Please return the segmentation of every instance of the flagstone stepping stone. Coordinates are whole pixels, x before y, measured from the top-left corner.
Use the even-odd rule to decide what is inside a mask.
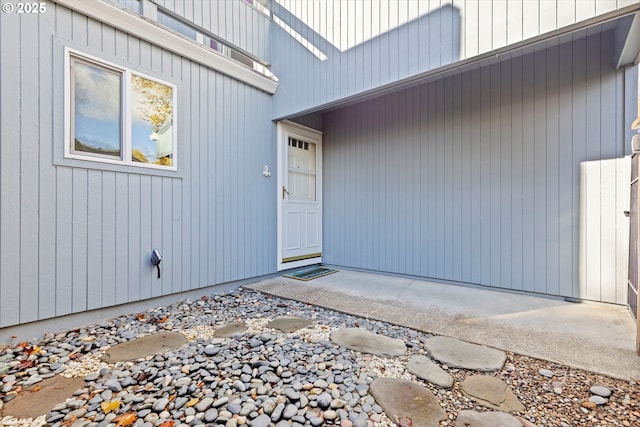
[[[453,377],[450,375],[430,359],[427,356],[417,355],[410,358],[407,365],[407,368],[409,372],[424,380],[444,388],[451,388],[453,384]]]
[[[215,329],[214,336],[219,337],[230,337],[236,334],[243,333],[248,329],[247,325],[243,322],[235,322],[223,326],[219,328]]]
[[[456,421],[456,427],[522,427],[522,423],[516,418],[504,412],[481,412],[470,410],[463,410],[458,413]]]
[[[73,396],[75,391],[85,387],[85,380],[81,377],[67,378],[57,375],[46,379],[20,393],[15,398],[4,405],[2,412],[2,416],[11,416],[19,419],[26,418],[36,418],[49,412],[56,404],[61,403]]]
[[[439,427],[440,421],[448,419],[446,413],[438,400],[429,389],[409,380],[402,379],[381,377],[374,380],[370,385],[370,392],[376,401],[383,409],[388,417],[398,425],[402,419],[403,424],[415,427]]]
[[[406,350],[406,346],[402,340],[392,338],[377,334],[361,328],[344,328],[335,330],[331,334],[331,339],[335,344],[357,351],[385,357],[392,357],[404,355]]]
[[[484,346],[469,343],[453,338],[441,336],[436,336],[427,339],[424,343],[425,347],[430,352],[432,357],[437,360],[450,367],[466,369],[485,372],[500,370],[506,361],[506,353],[502,351]]]
[[[178,349],[188,341],[183,334],[172,332],[165,332],[146,336],[128,341],[117,345],[107,350],[103,357],[104,361],[110,363],[133,360]]]
[[[524,412],[525,408],[515,395],[509,386],[503,381],[497,378],[487,375],[473,375],[465,378],[460,387],[463,394],[477,401],[482,405],[493,409],[508,412]]]
[[[306,319],[292,317],[281,317],[273,320],[266,325],[267,327],[279,330],[286,333],[292,333],[296,331],[313,325],[315,323],[311,321]]]

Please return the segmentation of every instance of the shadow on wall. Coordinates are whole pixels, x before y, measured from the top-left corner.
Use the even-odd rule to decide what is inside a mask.
[[[417,16],[417,11],[405,11],[405,15],[417,17],[402,23],[399,12],[395,14],[399,25],[391,28],[390,11],[384,8],[385,2],[374,2],[375,10],[344,0],[336,6],[330,7],[325,3],[311,5],[308,10],[296,10],[297,16],[276,1],[271,3],[275,30],[280,33],[278,40],[292,38],[291,45],[300,47],[298,51],[286,52],[287,57],[274,62],[274,72],[282,79],[279,91],[288,92],[287,85],[316,86],[307,90],[312,95],[306,101],[308,105],[295,105],[297,111],[313,105],[322,104],[426,72],[459,60],[461,48],[461,19],[459,10],[449,4]],[[297,9],[304,9],[305,3]]]

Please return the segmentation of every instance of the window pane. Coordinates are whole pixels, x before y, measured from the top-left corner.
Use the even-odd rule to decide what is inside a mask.
[[[289,200],[296,201],[316,201],[317,173],[316,144],[312,142],[301,141],[293,138],[289,138],[288,157],[288,182]]]
[[[86,153],[92,155],[120,158],[122,139],[120,110],[121,106],[121,74],[95,65],[72,59],[73,99],[73,140],[72,151]]]
[[[132,161],[167,166],[173,166],[173,87],[132,74],[132,92],[131,105],[132,117],[131,121],[132,125]]]

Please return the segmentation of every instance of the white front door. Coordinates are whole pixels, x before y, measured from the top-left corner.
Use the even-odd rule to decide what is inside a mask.
[[[321,147],[321,132],[290,122],[286,121],[278,123],[278,269],[279,270],[321,263],[322,248]]]

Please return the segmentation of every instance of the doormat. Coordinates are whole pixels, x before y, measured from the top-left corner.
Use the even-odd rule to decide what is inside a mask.
[[[337,272],[338,270],[328,268],[324,267],[314,267],[297,271],[292,273],[286,274],[282,277],[285,277],[304,281],[308,281],[313,279],[331,274]]]

